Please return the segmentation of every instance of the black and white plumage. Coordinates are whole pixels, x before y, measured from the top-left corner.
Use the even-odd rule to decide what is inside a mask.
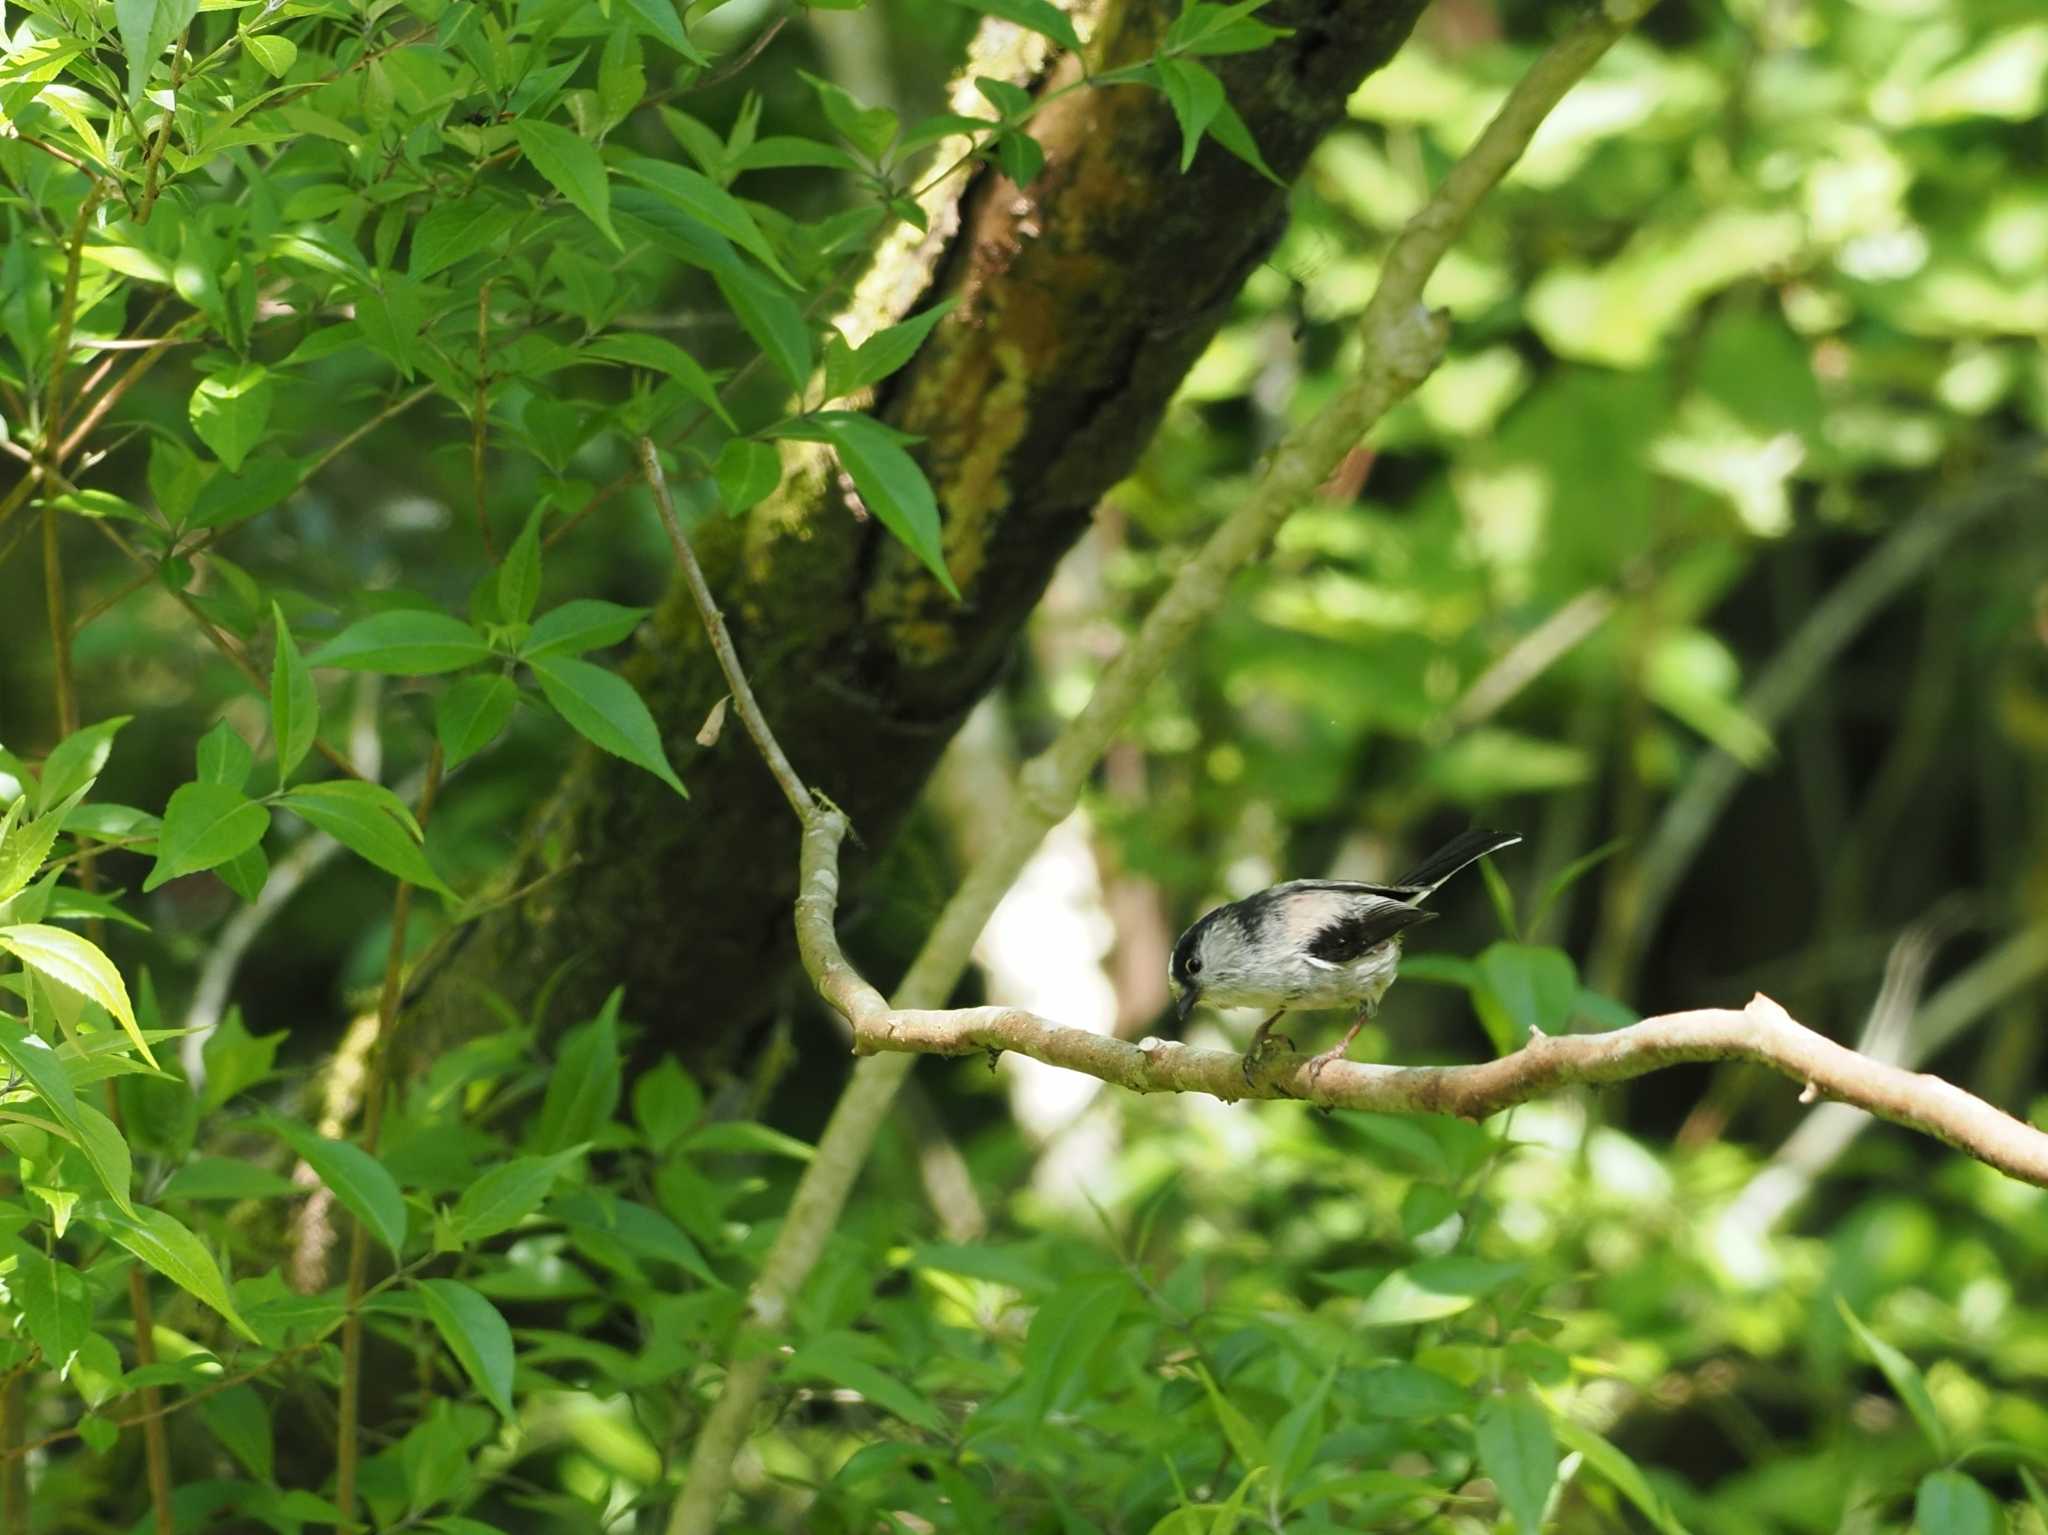
[[[1276,885],[1206,914],[1187,929],[1176,944],[1168,971],[1182,1021],[1200,1000],[1222,1007],[1262,1007],[1273,1011],[1256,1033],[1244,1060],[1247,1079],[1254,1072],[1274,1024],[1288,1010],[1355,1008],[1354,1024],[1335,1048],[1318,1057],[1314,1070],[1341,1056],[1396,977],[1404,931],[1435,916],[1420,904],[1452,876],[1480,858],[1521,841],[1520,835],[1476,828],[1461,834],[1398,880],[1386,885],[1330,880],[1298,880]]]

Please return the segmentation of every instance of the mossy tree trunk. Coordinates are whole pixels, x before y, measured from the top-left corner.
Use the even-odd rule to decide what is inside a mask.
[[[924,439],[918,450],[943,508],[946,559],[965,599],[955,603],[885,531],[847,506],[830,463],[813,455],[793,465],[780,493],[742,522],[700,528],[701,554],[763,707],[802,775],[845,809],[871,852],[897,828],[952,733],[999,674],[1057,562],[1081,534],[1099,497],[1131,468],[1178,385],[1285,224],[1287,192],[1207,142],[1183,175],[1180,132],[1162,97],[1142,87],[1074,91],[1033,119],[1047,164],[1027,188],[984,170],[923,249],[885,251],[863,289],[900,314],[952,295],[959,302],[875,408],[889,422]],[[572,958],[552,1021],[572,1020],[619,982],[631,1013],[688,1062],[715,1062],[762,1014],[793,956],[791,917],[798,827],[740,730],[706,750],[687,744],[725,688],[680,584],[659,608],[635,672],[692,793],[686,804],[647,775],[606,756],[585,755],[534,820],[521,878],[560,871],[526,900],[490,916],[421,997],[429,1038],[458,1029],[480,983],[522,1003]],[[1421,0],[1282,0],[1263,14],[1293,34],[1261,52],[1211,60],[1270,167],[1291,182],[1361,80],[1402,45]],[[1092,47],[1099,68],[1149,56],[1178,7],[1167,0],[1111,0]],[[1063,58],[1044,85],[1064,83],[1079,67]]]

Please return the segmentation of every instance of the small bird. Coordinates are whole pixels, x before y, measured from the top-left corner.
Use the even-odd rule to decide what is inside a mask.
[[[1244,1076],[1251,1083],[1276,1023],[1289,1010],[1356,1008],[1356,1017],[1338,1044],[1311,1061],[1311,1081],[1331,1062],[1342,1058],[1396,976],[1404,930],[1434,917],[1419,904],[1468,864],[1521,841],[1520,835],[1476,828],[1461,834],[1394,883],[1385,885],[1329,880],[1297,880],[1279,884],[1207,913],[1181,934],[1170,960],[1169,979],[1182,1023],[1200,1000],[1222,1007],[1251,1006],[1276,1009],[1257,1029],[1243,1059]]]

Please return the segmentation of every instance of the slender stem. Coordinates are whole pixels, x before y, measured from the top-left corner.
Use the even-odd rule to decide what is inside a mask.
[[[46,459],[55,467],[55,455],[51,446],[59,439],[65,407],[62,387],[75,325],[84,239],[98,205],[107,192],[106,184],[96,179],[76,213],[66,256],[66,268],[58,321],[47,363],[46,395],[41,435]]]
[[[0,1386],[0,1453],[7,1457],[4,1471],[0,1471],[0,1527],[9,1531],[28,1529],[28,1492],[24,1437],[27,1399],[22,1376],[11,1372],[4,1384]]]
[[[243,650],[239,643],[224,633],[208,619],[190,593],[174,586],[169,589],[172,596],[186,611],[203,636],[243,677],[259,695],[268,698],[271,681]],[[133,561],[146,567],[153,577],[156,567],[105,519],[94,521],[95,527]],[[323,758],[349,778],[362,779],[364,774],[347,755],[323,740],[315,739],[313,746]]]
[[[145,164],[145,185],[135,216],[136,223],[145,223],[149,220],[160,189],[159,176],[161,161],[175,120],[177,91],[182,83],[188,31],[181,31],[174,47],[170,86],[172,97],[156,137],[148,149]]]
[[[196,323],[198,316],[189,316],[172,326],[170,332],[143,352],[127,370],[97,399],[64,439],[59,451],[59,458],[69,459],[126,393],[176,345],[183,339],[179,334],[187,325]]]
[[[353,1520],[357,1495],[362,1337],[363,1331],[359,1307],[367,1286],[368,1233],[360,1217],[352,1219],[346,1294],[347,1317],[342,1330],[342,1372],[338,1403],[336,1487],[335,1502],[347,1522]],[[376,1033],[371,1049],[363,1100],[362,1149],[373,1157],[378,1149],[388,1085],[390,1051],[403,989],[405,945],[413,887],[401,880],[394,894],[392,924],[380,997]],[[443,755],[438,742],[431,751],[415,817],[423,829],[429,818],[442,781]]]
[[[807,825],[818,807],[769,727],[742,667],[729,632],[692,549],[681,528],[653,440],[644,436],[639,443],[640,461],[676,555],[678,565],[707,630],[714,653],[730,687],[737,710],[746,729],[799,820]]]
[[[46,602],[53,657],[53,683],[59,736],[68,736],[79,728],[80,720],[72,652],[74,632],[66,615],[66,595],[56,508],[46,503],[42,515]],[[156,1535],[174,1535],[168,1441],[159,1413],[162,1398],[157,1387],[148,1385],[140,1393],[145,1413],[150,1414],[144,1428],[145,1463]],[[138,1370],[155,1363],[153,1308],[140,1264],[129,1270],[128,1287]],[[12,1381],[8,1387],[7,1446],[11,1451],[19,1424],[20,1383]],[[10,1459],[0,1480],[9,1497],[16,1483],[26,1477],[26,1461]],[[106,1112],[118,1131],[121,1126],[120,1107],[113,1080],[103,1083]],[[81,884],[89,891],[97,885],[92,857],[80,861]],[[24,1528],[24,1524],[6,1521],[5,1529]],[[103,934],[93,931],[94,941],[103,941]]]
[[[495,565],[498,561],[487,511],[485,467],[489,378],[487,342],[491,280],[486,280],[479,288],[476,319],[476,357],[477,375],[472,426],[472,465],[475,518],[486,556]]]

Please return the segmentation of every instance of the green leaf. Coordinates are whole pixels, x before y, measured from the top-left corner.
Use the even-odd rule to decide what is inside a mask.
[[[660,1152],[693,1126],[704,1108],[701,1088],[672,1056],[666,1056],[636,1077],[632,1090],[633,1119],[653,1149]]]
[[[1930,1472],[1920,1482],[1915,1501],[1915,1522],[1919,1535],[2002,1535],[2007,1525],[2002,1511],[1984,1487],[1964,1472],[1948,1469]]]
[[[297,46],[291,39],[276,33],[246,33],[242,34],[242,46],[272,78],[282,78],[289,72],[297,58]]]
[[[511,1331],[493,1304],[470,1287],[445,1278],[419,1281],[414,1288],[425,1310],[458,1362],[488,1401],[507,1419],[514,1415],[512,1396],[514,1353]]]
[[[270,811],[226,784],[193,782],[176,789],[167,804],[157,842],[157,858],[141,889],[150,892],[170,880],[217,866],[260,844],[269,827]]]
[[[403,1247],[407,1229],[407,1209],[399,1185],[386,1168],[360,1147],[319,1135],[308,1126],[276,1116],[264,1116],[261,1127],[283,1139],[314,1171],[342,1204],[362,1221],[365,1227],[397,1258]]]
[[[1556,1480],[1558,1453],[1547,1412],[1526,1393],[1488,1399],[1480,1408],[1475,1420],[1475,1436],[1481,1465],[1498,1490],[1502,1505],[1514,1518],[1520,1535],[1535,1535],[1541,1526],[1542,1514]]]
[[[143,1057],[154,1067],[157,1063],[137,1024],[122,976],[103,951],[85,938],[55,926],[27,923],[0,928],[0,948],[14,954],[25,966],[99,1004],[118,1021]]]
[[[370,863],[405,882],[453,898],[455,894],[432,867],[421,844],[416,823],[396,796],[380,785],[349,780],[337,780],[299,786],[286,793],[282,805],[331,836]]]
[[[128,99],[131,106],[141,101],[153,65],[173,39],[183,32],[198,10],[199,0],[115,0],[115,19],[129,71]]]
[[[1323,1432],[1324,1411],[1338,1373],[1338,1364],[1333,1361],[1308,1394],[1293,1403],[1274,1427],[1267,1440],[1274,1470],[1282,1485],[1290,1487],[1299,1485],[1300,1479],[1312,1463]]]
[[[201,1050],[205,1076],[199,1104],[202,1113],[215,1110],[243,1091],[270,1078],[278,1051],[289,1032],[281,1029],[262,1036],[252,1035],[247,1029],[239,1005],[230,1005],[225,1016],[205,1039]]]
[[[1566,1447],[1579,1453],[1589,1465],[1626,1497],[1665,1535],[1687,1535],[1686,1529],[1651,1485],[1639,1466],[1624,1452],[1595,1431],[1565,1416],[1553,1421],[1555,1435]]]
[[[800,391],[807,386],[812,365],[810,329],[801,309],[787,294],[735,257],[715,267],[712,273],[721,293],[743,327],[793,388]]]
[[[105,1191],[123,1213],[133,1215],[137,1211],[131,1203],[132,1159],[128,1143],[111,1118],[89,1104],[79,1103],[74,1120],[78,1147]]]
[[[520,534],[515,540],[499,569],[498,602],[500,616],[506,623],[523,624],[531,617],[539,595],[542,572],[542,561],[539,536],[543,509],[537,506],[531,512]]]
[[[210,1252],[188,1228],[163,1210],[137,1206],[132,1216],[103,1210],[91,1216],[118,1244],[220,1314],[237,1333],[253,1344],[262,1342],[237,1311],[219,1268]]]
[[[1203,135],[1226,103],[1222,84],[1208,68],[1189,59],[1161,58],[1154,66],[1160,87],[1168,99],[1181,130],[1183,143],[1180,169],[1184,174],[1191,164]]]
[[[1082,45],[1070,19],[1047,0],[954,0],[969,9],[1006,20],[1049,37],[1071,52],[1080,53]]]
[[[885,107],[866,107],[840,86],[804,71],[798,71],[816,93],[827,118],[833,129],[871,163],[879,165],[897,136],[899,124],[897,114]]]
[[[255,1388],[245,1384],[218,1391],[199,1402],[200,1415],[219,1443],[259,1482],[270,1483],[274,1477],[274,1444],[270,1409]]]
[[[1433,1371],[1401,1361],[1371,1367],[1359,1373],[1356,1394],[1362,1411],[1371,1417],[1405,1421],[1427,1422],[1465,1412],[1470,1408],[1470,1395],[1461,1385]]]
[[[199,490],[190,518],[192,527],[212,529],[224,528],[254,516],[285,499],[299,487],[311,462],[283,456],[265,455],[250,460],[239,475],[216,469]]]
[[[451,1239],[465,1247],[511,1229],[540,1207],[563,1172],[582,1155],[582,1146],[574,1146],[548,1156],[525,1156],[497,1166],[466,1186],[449,1217],[448,1229]]]
[[[1520,1274],[1519,1266],[1454,1255],[1429,1259],[1390,1273],[1377,1286],[1358,1315],[1359,1323],[1370,1326],[1406,1326],[1456,1315],[1472,1306],[1477,1300]]]
[[[1207,1395],[1212,1410],[1233,1452],[1248,1472],[1270,1466],[1270,1455],[1263,1435],[1249,1417],[1222,1391],[1205,1365],[1197,1362],[1194,1367]]]
[[[496,672],[459,678],[441,697],[436,708],[436,733],[444,754],[444,766],[450,770],[490,745],[504,729],[514,710],[518,689],[511,679]]]
[[[91,1334],[92,1298],[84,1276],[67,1263],[52,1259],[25,1241],[9,1243],[16,1265],[7,1280],[9,1293],[20,1310],[25,1327],[51,1367],[63,1372]]]
[[[632,31],[620,28],[612,31],[603,48],[598,81],[598,98],[603,110],[603,121],[607,130],[621,122],[638,107],[646,95],[647,83],[640,39]]]
[[[850,1335],[827,1336],[804,1343],[783,1363],[782,1375],[790,1380],[821,1380],[856,1392],[860,1397],[933,1434],[944,1434],[947,1424],[937,1408],[921,1393],[857,1355]]]
[[[658,726],[635,690],[623,678],[600,667],[563,655],[552,654],[527,658],[548,701],[571,727],[598,747],[648,771],[687,798],[687,792],[668,761]]]
[[[543,614],[531,627],[519,653],[525,661],[552,655],[575,655],[620,644],[636,630],[650,610],[625,606],[594,599],[574,599]]]
[[[79,1105],[72,1082],[56,1052],[13,1019],[0,1013],[0,1058],[4,1058],[13,1073],[22,1078],[47,1107],[52,1116],[67,1129],[75,1128]]]
[[[1122,1275],[1097,1275],[1069,1281],[1037,1307],[1024,1344],[1022,1385],[1026,1410],[1034,1421],[1062,1404],[1079,1376],[1101,1356],[1102,1349],[1119,1324],[1130,1287]]]
[[[202,380],[190,396],[188,411],[193,429],[232,474],[240,471],[247,456],[261,439],[268,421],[273,393],[267,368],[252,362]]]
[[[588,343],[583,350],[585,355],[663,373],[679,382],[687,392],[729,428],[737,429],[717,389],[717,379],[683,348],[665,338],[638,332],[615,332]]]
[[[202,783],[223,786],[236,791],[244,790],[254,763],[253,751],[236,730],[224,719],[219,721],[201,738],[196,751],[196,777]]]
[[[36,798],[36,807],[45,812],[88,787],[96,780],[111,751],[112,738],[133,716],[121,715],[72,732],[51,750],[44,762]]]
[[[448,203],[437,204],[414,226],[408,271],[415,280],[426,278],[481,252],[511,231],[522,216],[515,210],[480,193]]]
[[[1848,1327],[1872,1358],[1921,1428],[1938,1458],[1947,1459],[1950,1454],[1948,1434],[1919,1369],[1906,1355],[1872,1331],[1841,1297],[1836,1296],[1837,1307]]]
[[[832,400],[876,383],[894,373],[910,361],[937,323],[952,311],[958,300],[950,298],[902,322],[875,333],[857,349],[847,347],[843,339],[834,333],[828,341],[826,360],[826,397]]]
[[[372,615],[349,626],[310,657],[310,665],[374,671],[402,675],[430,675],[454,670],[490,658],[490,646],[470,626],[445,613],[423,609],[401,609]]]
[[[549,1079],[541,1111],[532,1133],[532,1143],[539,1153],[559,1153],[594,1139],[612,1119],[621,1095],[622,1070],[617,1030],[617,1013],[622,994],[614,989],[596,1017],[568,1032]]]
[[[700,65],[709,64],[709,58],[691,42],[671,0],[623,0],[626,6],[641,22],[645,31],[666,45],[689,62]]]
[[[680,164],[634,156],[619,162],[621,172],[648,187],[675,207],[759,259],[774,274],[792,287],[799,286],[780,262],[772,246],[742,202],[707,177]]]
[[[800,418],[777,429],[777,434],[831,443],[869,510],[921,561],[951,596],[961,596],[945,565],[938,508],[925,474],[889,429],[869,417],[848,412],[827,411]]]
[[[747,1120],[720,1120],[703,1126],[689,1135],[685,1148],[693,1152],[724,1152],[751,1155],[766,1154],[786,1157],[799,1162],[809,1162],[815,1158],[817,1148],[770,1126]]]
[[[1505,1054],[1527,1043],[1534,1033],[1560,1034],[1568,1028],[1579,990],[1576,968],[1568,955],[1556,948],[1496,941],[1475,962],[1481,987],[1474,998],[1498,1052]]]
[[[1212,139],[1275,185],[1282,187],[1286,185],[1265,162],[1249,130],[1231,104],[1226,99],[1216,111],[1208,131]]]
[[[276,630],[276,650],[271,682],[271,713],[280,789],[311,748],[318,731],[318,701],[311,671],[293,639],[281,609],[273,601],[273,617]]]
[[[615,247],[624,247],[610,219],[610,191],[603,160],[597,148],[565,127],[533,119],[521,119],[515,126],[516,141],[531,164],[561,194],[592,221]]]
[[[67,801],[24,823],[19,819],[29,802],[28,794],[17,798],[0,819],[0,903],[4,903],[27,886],[40,872],[69,813],[85,791],[82,787]]]
[[[729,516],[739,516],[779,489],[782,476],[781,451],[771,442],[762,442],[735,436],[722,445],[715,467],[715,478],[721,500]]]

